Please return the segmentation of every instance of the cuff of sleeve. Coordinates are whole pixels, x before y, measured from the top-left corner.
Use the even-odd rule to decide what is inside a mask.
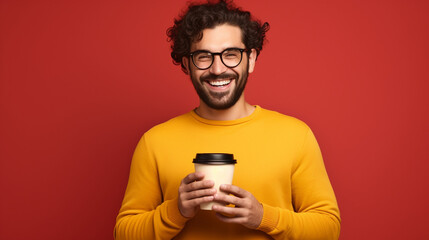
[[[175,198],[167,202],[167,210],[168,218],[175,224],[180,227],[183,227],[185,224],[190,218],[185,218],[187,217],[182,216],[178,207],[178,200],[179,199]]]
[[[267,233],[271,232],[276,229],[279,219],[279,210],[276,208],[265,204],[261,204],[263,205],[263,211],[264,211],[262,220],[258,228],[256,229]]]

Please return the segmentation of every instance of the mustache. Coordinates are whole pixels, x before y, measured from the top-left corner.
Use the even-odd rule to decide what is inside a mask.
[[[203,76],[200,77],[201,82],[213,80],[231,79],[232,78],[237,79],[237,74],[229,73],[224,73],[217,75],[210,73],[210,74]]]

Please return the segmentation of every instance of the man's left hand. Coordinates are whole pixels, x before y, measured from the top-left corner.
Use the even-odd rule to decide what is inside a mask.
[[[217,217],[222,221],[228,223],[237,223],[251,229],[256,229],[260,225],[263,215],[263,207],[253,195],[249,192],[239,187],[232,185],[226,184],[220,185],[220,190],[227,194],[217,193],[214,199],[216,201],[233,204],[236,207],[229,207],[225,206],[213,205],[213,209],[216,213]],[[229,216],[224,216],[223,214],[227,215]],[[234,195],[227,195],[232,194]]]

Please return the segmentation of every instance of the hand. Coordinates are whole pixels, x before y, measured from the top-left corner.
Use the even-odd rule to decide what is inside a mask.
[[[195,172],[188,175],[182,180],[179,189],[178,207],[181,214],[185,217],[190,218],[195,216],[201,203],[209,202],[214,200],[214,195],[217,189],[213,188],[214,182],[210,180],[201,180],[204,178],[204,174],[199,172]]]
[[[236,207],[231,207],[214,205],[212,209],[216,212],[216,216],[222,221],[228,223],[237,223],[251,229],[256,229],[260,224],[262,220],[263,214],[263,206],[258,201],[251,193],[240,188],[236,186],[227,184],[220,185],[220,190],[227,194],[222,194],[216,194],[214,199],[221,202],[234,204]],[[225,195],[228,194],[232,194],[235,196],[229,195]],[[225,214],[229,216],[221,215]]]

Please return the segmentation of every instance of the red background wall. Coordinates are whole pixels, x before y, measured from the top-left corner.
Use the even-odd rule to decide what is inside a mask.
[[[115,219],[125,190],[132,153],[140,136],[153,125],[190,110],[199,103],[188,78],[169,58],[169,46],[165,32],[184,5],[186,1],[59,1],[55,0],[25,1],[2,0],[0,7],[0,239],[111,239]],[[429,195],[427,191],[429,114],[428,109],[429,1],[408,0],[256,1],[236,0],[238,4],[271,24],[266,45],[250,78],[246,94],[250,103],[300,118],[311,126],[319,141],[330,177],[337,196],[343,220],[341,239],[428,239],[427,222]]]

